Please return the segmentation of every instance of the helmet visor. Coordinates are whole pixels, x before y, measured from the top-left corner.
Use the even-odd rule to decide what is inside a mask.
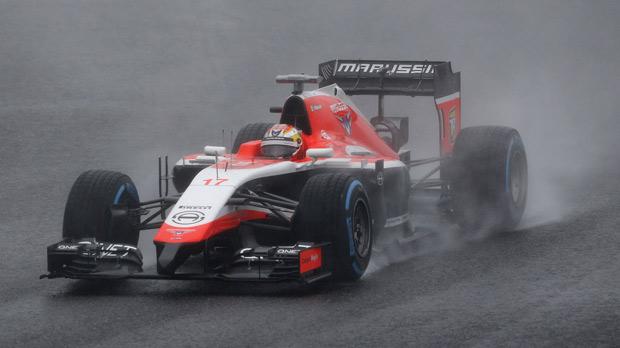
[[[290,157],[297,151],[297,147],[293,145],[283,144],[264,144],[261,148],[262,155],[268,157]]]

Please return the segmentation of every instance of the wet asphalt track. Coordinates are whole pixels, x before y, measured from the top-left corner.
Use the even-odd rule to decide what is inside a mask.
[[[2,273],[0,324],[0,346],[112,346],[177,345],[204,346],[253,346],[257,344],[277,346],[384,345],[455,346],[540,345],[617,345],[620,340],[620,268],[618,218],[620,203],[620,182],[616,179],[602,184],[604,189],[581,196],[585,212],[578,212],[563,222],[467,241],[443,250],[430,250],[374,272],[357,284],[327,285],[310,290],[289,285],[265,286],[193,282],[149,281],[132,281],[113,283],[36,279],[44,264],[44,245],[55,240],[47,222],[30,215],[3,226],[3,233],[14,235],[13,242],[3,248],[3,265],[10,265]],[[59,210],[62,205],[49,203]]]
[[[550,47],[602,63],[618,61],[618,43],[604,41],[618,12],[617,6],[595,10],[599,28],[581,16],[584,4],[540,9],[541,15],[530,14],[525,25],[494,3],[477,3],[454,11],[461,13],[447,25],[429,29],[429,21],[444,6],[435,2],[391,2],[357,10],[352,4],[331,2],[299,12],[296,5],[271,1],[261,5],[229,1],[208,3],[180,2],[60,2],[2,1],[0,6],[0,238],[0,347],[25,346],[381,346],[559,346],[620,345],[620,170],[615,152],[601,152],[618,133],[618,123],[606,123],[618,114],[611,97],[613,74],[591,70],[569,54],[561,65],[544,62],[556,53],[543,50],[551,40],[558,45]],[[557,79],[566,68],[585,84],[595,75],[600,89],[589,98],[546,114],[553,119],[556,112],[593,136],[582,146],[570,149],[586,157],[600,159],[600,165],[566,166],[554,182],[561,191],[563,211],[560,220],[546,219],[544,208],[536,217],[547,222],[513,232],[478,238],[465,238],[444,232],[415,246],[416,252],[378,257],[376,263],[398,262],[374,271],[358,283],[303,289],[293,286],[226,285],[197,282],[135,281],[112,283],[37,279],[45,269],[45,246],[59,240],[65,199],[73,180],[83,169],[104,168],[125,171],[135,179],[145,200],[155,194],[155,154],[167,153],[175,157],[221,137],[221,128],[236,129],[249,120],[268,121],[267,106],[281,100],[287,89],[270,84],[276,73],[311,71],[319,61],[337,56],[408,58],[413,44],[426,56],[451,57],[473,77],[498,60],[520,66],[505,49],[506,37],[540,52],[534,57],[523,56]],[[546,161],[561,156],[571,133],[560,124],[550,139],[534,129],[522,132],[531,155],[532,173],[558,165]],[[469,78],[465,111],[474,114],[484,109],[474,103],[478,92],[488,101],[495,88],[509,78],[496,66],[484,81]],[[545,25],[543,11],[553,11],[568,19],[570,29],[548,28],[530,33],[525,28]],[[544,106],[546,100],[523,94],[518,78],[513,91],[529,113]],[[598,40],[581,50],[552,39],[568,30],[573,43],[595,32]],[[547,128],[523,112],[526,123],[504,118],[496,122]],[[579,121],[585,104],[600,107],[589,122]],[[552,100],[574,92],[568,87],[560,93],[546,92],[545,97]],[[433,140],[435,129],[417,135],[422,144]],[[489,122],[482,117],[468,124]],[[148,235],[140,245],[149,246]],[[238,98],[241,90],[250,97]]]

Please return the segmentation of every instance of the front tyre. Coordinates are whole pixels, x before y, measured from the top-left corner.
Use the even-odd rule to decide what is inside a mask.
[[[527,161],[525,149],[518,131],[513,128],[494,126],[465,127],[456,138],[453,157],[454,161],[452,184],[453,208],[458,223],[467,230],[509,230],[515,228],[520,221],[525,208],[527,195]]]
[[[139,198],[135,185],[127,175],[117,172],[102,170],[91,170],[83,173],[77,178],[71,190],[66,204],[63,225],[63,239],[74,239],[95,238],[97,241],[137,245],[139,236],[139,216],[130,216],[126,213],[119,216],[119,212],[125,211],[139,207]]]
[[[337,280],[351,281],[359,279],[363,274],[369,263],[371,255],[373,238],[373,230],[372,217],[368,197],[364,186],[360,180],[354,176],[343,173],[313,175],[306,183],[301,193],[299,203],[293,221],[293,229],[299,241],[324,242],[331,242],[334,253],[334,275]]]

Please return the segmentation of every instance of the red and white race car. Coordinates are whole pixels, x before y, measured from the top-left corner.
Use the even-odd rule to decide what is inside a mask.
[[[294,84],[293,92],[281,107],[271,109],[281,115],[278,124],[252,123],[239,130],[231,152],[222,147],[206,146],[203,153],[185,156],[176,163],[170,177],[166,163],[163,175],[160,159],[160,198],[141,202],[133,182],[125,174],[101,170],[88,171],[79,176],[69,194],[64,217],[63,240],[48,247],[48,277],[87,278],[210,279],[269,281],[300,280],[308,283],[331,277],[341,280],[355,280],[363,275],[371,257],[373,241],[380,233],[410,233],[410,197],[417,192],[433,190],[438,198],[435,205],[464,228],[510,229],[517,225],[524,210],[527,192],[527,166],[525,149],[518,132],[512,128],[486,126],[461,129],[460,73],[452,73],[450,62],[420,61],[333,60],[319,65],[319,76],[293,75],[277,76],[277,82]],[[409,152],[400,149],[408,140],[408,118],[383,116],[384,95],[432,96],[438,113],[440,157],[412,160]],[[154,241],[157,258],[157,272],[143,273],[141,252],[137,248],[139,231],[158,228]],[[378,95],[378,115],[368,120],[350,99],[351,95]],[[410,180],[410,169],[430,162],[437,165],[419,180]],[[167,195],[169,177],[179,194]],[[304,91],[304,84],[319,82],[319,89]]]

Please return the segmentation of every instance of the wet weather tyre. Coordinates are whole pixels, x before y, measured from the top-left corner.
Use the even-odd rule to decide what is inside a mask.
[[[117,172],[102,170],[91,170],[83,173],[77,178],[71,189],[65,208],[63,227],[63,238],[70,239],[94,238],[98,241],[137,245],[139,236],[139,216],[130,216],[126,214],[119,218],[113,218],[112,207],[125,208],[139,208],[139,198],[135,185],[127,175]]]
[[[515,129],[497,126],[481,126],[465,128],[461,131],[455,142],[453,157],[453,171],[452,189],[454,214],[459,225],[466,230],[509,230],[515,228],[521,220],[526,204],[528,179],[527,174],[527,161],[525,149],[521,137]]]
[[[262,139],[265,134],[275,123],[252,123],[243,127],[237,134],[233,146],[232,153],[237,153],[241,144],[249,141]]]
[[[315,174],[306,183],[301,193],[299,202],[293,221],[293,228],[299,241],[322,242],[332,242],[334,275],[335,280],[350,281],[359,279],[367,268],[371,256],[373,236],[372,216],[368,197],[362,181],[354,176],[343,173]]]

